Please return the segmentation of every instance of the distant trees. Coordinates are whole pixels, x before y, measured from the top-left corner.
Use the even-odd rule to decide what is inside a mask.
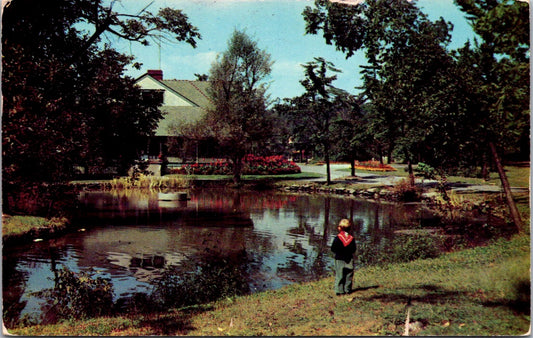
[[[213,103],[213,108],[209,110],[201,123],[207,135],[215,138],[222,147],[233,165],[233,178],[236,184],[240,182],[243,157],[255,147],[259,147],[271,136],[273,120],[267,112],[267,85],[265,81],[271,72],[272,61],[270,55],[265,51],[260,49],[257,45],[246,33],[239,31],[234,31],[228,42],[228,47],[213,64],[209,75],[209,79],[211,84],[209,93]]]
[[[62,182],[72,177],[75,165],[98,171],[111,165],[124,174],[136,158],[140,138],[150,135],[161,117],[159,110],[160,99],[155,95],[141,92],[132,79],[124,76],[124,68],[133,58],[119,54],[108,46],[99,44],[102,34],[113,34],[121,38],[146,44],[150,38],[161,36],[187,42],[193,46],[200,36],[195,27],[189,24],[186,16],[178,10],[164,9],[154,16],[146,8],[135,14],[116,12],[113,7],[117,2],[104,3],[103,1],[79,0],[42,1],[18,0],[4,4],[2,34],[3,72],[2,158],[4,195],[20,191],[23,184],[34,182]]]

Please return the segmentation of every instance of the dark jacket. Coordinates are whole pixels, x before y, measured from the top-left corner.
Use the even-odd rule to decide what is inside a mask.
[[[336,236],[332,244],[331,249],[335,256],[335,260],[341,260],[347,263],[351,261],[356,250],[356,246],[354,238],[350,236],[352,240],[348,240],[346,244],[337,236]]]

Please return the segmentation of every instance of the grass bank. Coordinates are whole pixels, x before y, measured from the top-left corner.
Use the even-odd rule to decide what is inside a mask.
[[[304,335],[398,335],[404,333],[408,302],[410,302],[410,334],[431,335],[522,335],[527,333],[530,325],[530,241],[528,236],[517,236],[509,240],[500,239],[490,245],[447,254],[435,259],[419,260],[408,263],[369,267],[358,270],[354,276],[356,291],[349,295],[335,296],[332,288],[333,282],[332,277],[313,282],[291,285],[278,290],[218,301],[210,304],[184,309],[169,309],[166,313],[144,314],[99,318],[81,321],[69,321],[54,325],[36,326],[12,329],[10,333],[20,335],[170,335],[216,336],[223,335],[252,336],[262,335],[277,336]]]
[[[68,229],[69,223],[66,218],[48,218],[32,216],[20,216],[2,215],[2,240],[4,245],[34,240],[42,237],[46,238],[63,232]]]

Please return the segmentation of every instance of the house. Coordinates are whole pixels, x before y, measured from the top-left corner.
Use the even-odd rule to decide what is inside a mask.
[[[183,80],[167,80],[163,79],[163,70],[148,70],[147,73],[139,77],[135,82],[140,86],[142,90],[151,91],[163,91],[163,102],[160,109],[163,113],[163,118],[159,123],[155,132],[155,136],[150,138],[147,143],[145,155],[150,159],[156,159],[161,153],[169,157],[169,160],[179,162],[184,161],[189,157],[196,155],[197,158],[199,144],[193,145],[195,154],[190,154],[192,149],[185,149],[190,147],[181,135],[177,135],[175,127],[184,124],[198,121],[205,115],[207,110],[211,105],[211,101],[208,94],[209,82],[205,81]]]

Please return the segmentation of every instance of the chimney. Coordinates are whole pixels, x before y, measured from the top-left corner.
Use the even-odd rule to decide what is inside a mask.
[[[159,81],[162,81],[163,79],[163,71],[161,70],[148,70],[147,73],[149,75],[155,79]]]

